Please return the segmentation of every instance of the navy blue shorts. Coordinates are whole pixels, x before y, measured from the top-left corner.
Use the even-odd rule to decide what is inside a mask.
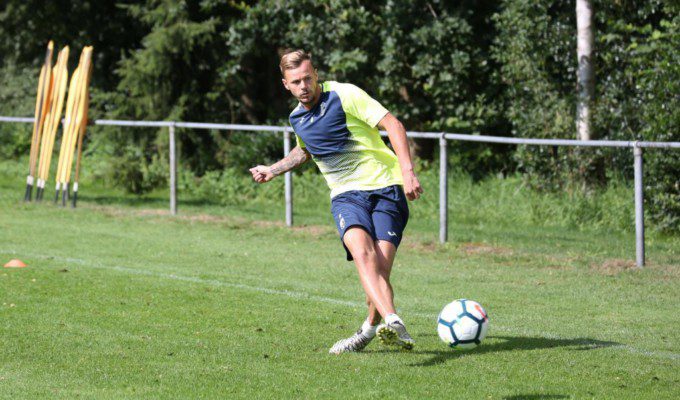
[[[403,232],[406,226],[409,216],[409,211],[406,198],[400,185],[395,185],[384,188],[366,191],[358,190],[344,192],[331,199],[331,212],[335,220],[341,242],[347,229],[358,226],[370,234],[374,241],[381,240],[389,241],[398,247],[401,241]],[[348,261],[352,261],[353,257],[343,242]]]

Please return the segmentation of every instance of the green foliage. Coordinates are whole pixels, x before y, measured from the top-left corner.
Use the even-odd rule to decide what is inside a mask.
[[[633,232],[634,228],[634,205],[631,199],[632,188],[619,180],[613,180],[607,189],[594,192],[584,192],[578,187],[568,188],[561,192],[538,193],[522,182],[521,176],[501,177],[488,177],[481,181],[475,181],[464,171],[456,171],[449,177],[449,211],[452,216],[452,224],[508,226],[513,227],[524,226],[559,227],[573,229]],[[180,179],[180,192],[192,199],[207,201],[225,206],[254,205],[271,208],[282,204],[283,178],[278,178],[264,185],[255,184],[245,170],[226,169],[207,173],[198,179],[189,174]],[[329,211],[329,191],[322,176],[310,170],[294,174],[294,199],[296,210],[313,210],[315,214],[324,215]],[[428,168],[419,170],[419,177],[426,193],[416,202],[411,203],[411,221],[436,227],[438,222],[439,198],[438,188],[439,176],[436,169]]]
[[[36,70],[27,66],[19,67],[14,64],[7,64],[0,67],[0,88],[0,115],[7,116],[34,116],[35,94],[38,80]],[[28,154],[31,144],[33,124],[14,124],[0,123],[0,158],[16,158],[24,154]],[[25,169],[28,171],[28,161]]]
[[[80,0],[3,0],[3,5],[0,11],[0,64],[29,65],[38,69],[44,60],[44,50],[49,40],[55,41],[55,53],[65,45],[70,46],[71,52],[69,65],[72,71],[77,63],[80,52],[85,45],[94,45],[94,56],[92,85],[107,91],[114,89],[120,77],[113,73],[123,53],[128,50],[137,46],[144,33],[143,27],[127,14],[122,6],[132,0],[106,1]]]
[[[574,9],[571,1],[550,1],[510,0],[503,2],[502,11],[494,17],[499,34],[496,38],[492,55],[500,66],[498,73],[506,86],[507,116],[513,125],[513,136],[548,138],[575,138],[574,106],[575,58]],[[538,182],[542,187],[553,189],[567,181],[561,173],[565,164],[573,161],[572,150],[560,151],[541,146],[519,146],[515,154],[519,169],[531,176],[540,176]],[[569,164],[565,170],[573,171]]]
[[[672,2],[653,1],[640,8],[632,4],[610,5],[606,10],[616,18],[605,19],[600,17],[600,24],[606,33],[599,38],[599,46],[608,50],[600,53],[601,65],[598,75],[605,77],[600,84],[596,114],[596,125],[612,139],[656,141],[680,141],[680,56],[677,50],[680,46],[680,19],[678,6]],[[645,192],[650,216],[661,230],[680,231],[680,159],[676,151],[652,149],[644,153],[645,169]],[[619,157],[613,157],[613,163],[619,169],[631,173],[631,154],[627,153]]]
[[[678,106],[680,89],[679,37],[680,21],[676,2],[655,0],[643,4],[630,1],[594,1],[596,89],[592,127],[595,138],[615,140],[680,141],[680,115]],[[513,135],[526,137],[575,138],[575,57],[574,11],[572,2],[553,0],[532,1],[524,0],[506,0],[495,19],[499,31],[493,53],[494,57],[501,66],[499,72],[506,86],[507,116],[513,124]],[[550,190],[566,190],[584,183],[584,178],[595,176],[598,180],[619,175],[630,178],[632,173],[632,155],[630,150],[556,149],[533,147],[519,147],[515,155],[520,170],[525,172],[534,187]],[[680,186],[677,178],[680,174],[680,160],[675,152],[652,150],[645,153],[645,174],[646,192],[651,218],[662,230],[680,231]]]
[[[409,129],[548,138],[575,138],[576,102],[575,9],[571,0],[396,1],[317,0],[283,1],[153,0],[116,2],[7,0],[0,12],[0,112],[11,115],[32,115],[37,75],[46,41],[53,38],[58,48],[68,43],[76,55],[85,44],[94,44],[95,57],[90,118],[202,121],[284,125],[294,101],[280,84],[279,55],[285,48],[303,48],[312,52],[322,80],[353,81],[387,106]],[[595,95],[592,132],[596,139],[680,141],[679,13],[677,1],[593,0],[595,24]],[[593,180],[602,183],[632,178],[632,156],[629,150],[579,149],[451,143],[450,150],[452,164],[481,182],[489,175],[523,173],[531,187],[550,192],[580,190]],[[108,183],[142,194],[165,184],[166,129],[92,128],[88,132],[85,148],[94,164],[84,167]],[[181,166],[207,182],[223,180],[221,170],[244,171],[255,163],[270,163],[281,157],[281,135],[185,130],[177,129]],[[650,150],[645,153],[648,214],[660,229],[680,231],[680,162],[675,151]],[[12,157],[29,152],[30,126],[0,124],[0,156]],[[415,141],[418,157],[431,161],[436,152],[436,141]]]

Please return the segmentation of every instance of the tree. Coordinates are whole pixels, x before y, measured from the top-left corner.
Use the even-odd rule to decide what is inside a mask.
[[[592,6],[590,0],[576,0],[576,7],[577,35],[577,50],[578,64],[577,81],[578,101],[576,122],[578,138],[581,140],[591,140],[590,117],[590,106],[594,92],[594,72],[592,64],[593,42],[594,44],[592,24]]]

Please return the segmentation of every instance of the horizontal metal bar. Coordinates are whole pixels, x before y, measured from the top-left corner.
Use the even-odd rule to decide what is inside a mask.
[[[12,117],[0,116],[0,122],[21,122],[32,123],[34,122],[34,118],[28,117]]]
[[[438,139],[442,137],[442,133],[422,132],[416,132],[408,131],[407,134],[408,137],[417,138],[434,139]],[[381,136],[385,137],[389,136],[388,135],[386,131],[379,131]]]
[[[507,144],[536,145],[565,146],[598,147],[625,147],[629,148],[638,147],[680,148],[680,142],[654,142],[632,141],[618,141],[596,140],[585,141],[581,140],[555,139],[538,139],[516,138],[462,134],[454,134],[448,133],[444,135],[446,139],[466,141]]]
[[[272,132],[285,132],[283,131],[293,132],[292,128],[288,126],[251,125],[235,124],[207,123],[184,122],[178,122],[174,125],[178,127],[196,129],[207,129],[224,130],[247,131]]]
[[[680,148],[680,142],[659,142],[592,140],[588,141],[561,139],[542,139],[520,138],[437,132],[422,132],[408,131],[406,136],[414,138],[437,139],[443,136],[449,140],[470,141],[475,142],[505,144],[528,145],[569,146],[591,147],[648,148]],[[290,126],[252,125],[189,122],[112,120],[99,119],[94,121],[94,125],[111,126],[154,127],[167,127],[171,126],[194,129],[206,129],[261,132],[294,132]],[[33,123],[35,119],[28,117],[10,117],[0,116],[0,122],[20,122]],[[380,131],[381,136],[388,137],[387,132]]]
[[[174,122],[170,121],[141,121],[119,120],[104,120],[100,119],[93,122],[95,125],[112,126],[121,126],[144,127],[165,127],[176,126]]]

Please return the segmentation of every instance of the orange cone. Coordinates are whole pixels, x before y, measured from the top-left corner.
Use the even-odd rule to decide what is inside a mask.
[[[28,266],[25,263],[18,259],[12,259],[3,266],[6,268],[23,268]]]

